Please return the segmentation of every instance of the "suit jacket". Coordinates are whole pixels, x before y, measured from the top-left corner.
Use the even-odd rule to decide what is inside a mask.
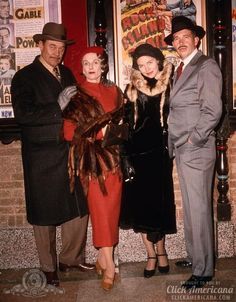
[[[9,24],[11,20],[12,22],[13,18],[13,15],[10,15],[6,18],[4,18],[0,17],[0,24]]]
[[[14,51],[15,47],[14,46],[9,44],[6,48],[0,48],[0,54],[12,53]]]
[[[59,105],[57,101],[59,93],[67,86],[75,84],[76,81],[71,71],[63,65],[60,65],[61,83],[41,64],[37,57],[33,63],[18,71],[13,78],[11,87],[12,99],[12,103],[16,120],[20,125],[22,133],[22,149],[27,217],[29,223],[37,225],[56,225],[77,217],[87,214],[87,207],[85,198],[81,186],[75,186],[79,190],[72,194],[70,193],[69,186],[69,176],[67,172],[68,156],[69,145],[61,139],[62,117],[62,113]]]
[[[193,144],[200,147],[204,145],[208,139],[209,135],[214,135],[214,130],[220,119],[222,112],[222,102],[221,98],[222,86],[222,77],[221,72],[215,60],[212,59],[203,55],[201,51],[198,51],[184,70],[181,76],[174,85],[170,93],[170,109],[168,125],[169,125],[169,150],[170,156],[173,156],[173,147],[178,147],[187,142],[188,138],[190,139]],[[175,75],[174,76],[174,83],[175,81]]]

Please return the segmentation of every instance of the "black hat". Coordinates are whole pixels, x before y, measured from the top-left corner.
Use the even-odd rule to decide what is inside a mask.
[[[199,26],[192,22],[189,18],[182,16],[177,16],[172,19],[172,31],[164,40],[168,45],[172,45],[173,39],[173,34],[179,31],[184,29],[188,29],[196,33],[196,37],[197,36],[201,39],[203,38],[205,34],[205,29],[204,31],[203,27]]]
[[[63,24],[58,24],[53,22],[49,22],[45,24],[43,28],[42,34],[35,34],[33,37],[34,40],[37,44],[39,41],[50,40],[62,42],[63,42],[68,45],[75,43],[75,41],[73,40],[67,40],[66,34],[66,30]]]
[[[153,57],[159,61],[163,62],[164,60],[164,56],[161,51],[161,50],[152,46],[151,44],[145,43],[146,44],[142,44],[137,47],[136,48],[132,54],[131,53],[133,60],[133,68],[138,70],[138,66],[137,61],[139,57],[144,56],[148,56]]]

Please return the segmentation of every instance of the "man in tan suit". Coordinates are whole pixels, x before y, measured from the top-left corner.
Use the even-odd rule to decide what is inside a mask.
[[[174,46],[182,61],[182,75],[178,67],[173,80],[173,88],[170,94],[169,137],[169,152],[171,156],[175,155],[176,162],[182,195],[184,216],[185,239],[187,254],[187,260],[175,263],[179,266],[192,266],[192,276],[182,285],[187,289],[194,287],[201,287],[211,280],[214,274],[212,206],[211,202],[213,175],[216,156],[215,141],[215,134],[214,130],[220,119],[222,111],[222,102],[221,98],[222,86],[222,77],[221,72],[216,62],[197,49],[201,39],[206,34],[203,28],[194,24],[189,18],[179,16],[172,19],[172,33],[164,39],[166,43]]]

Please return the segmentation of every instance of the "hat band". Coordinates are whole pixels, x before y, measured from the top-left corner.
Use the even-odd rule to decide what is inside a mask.
[[[52,37],[56,39],[62,40],[66,40],[66,36],[65,35],[57,34],[43,33],[43,36],[48,36]]]

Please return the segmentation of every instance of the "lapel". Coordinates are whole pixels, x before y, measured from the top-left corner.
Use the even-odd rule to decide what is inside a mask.
[[[177,82],[175,83],[176,76],[176,72],[175,71],[174,78],[174,83],[172,89],[170,93],[170,98],[173,98],[176,93],[182,88],[182,86],[186,84],[186,82],[190,77],[193,72],[194,74],[194,72],[198,66],[198,62],[200,57],[203,55],[201,51],[198,51],[197,53],[192,59],[187,66],[186,66]]]

